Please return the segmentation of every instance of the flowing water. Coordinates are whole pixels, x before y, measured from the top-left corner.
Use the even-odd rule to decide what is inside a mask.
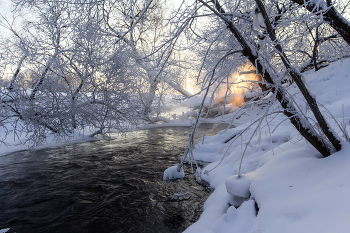
[[[162,185],[162,179],[163,171],[168,167],[178,163],[178,159],[185,150],[190,129],[182,127],[172,127],[170,128],[159,128],[130,132],[113,140],[104,140],[74,144],[56,148],[22,151],[0,157],[0,229],[11,228],[9,232],[24,233],[33,232],[37,233],[42,232],[87,232],[107,232],[181,232],[198,219],[201,212],[203,203],[210,192],[206,188],[196,183],[194,177],[189,174],[189,168],[181,191],[187,194],[179,199],[170,198],[177,192],[175,185]]]

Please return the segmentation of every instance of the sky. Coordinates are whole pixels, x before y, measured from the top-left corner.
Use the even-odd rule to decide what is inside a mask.
[[[10,18],[9,17],[11,13],[11,9],[13,4],[11,1],[12,0],[0,0],[0,14],[8,18]],[[180,6],[182,2],[181,0],[165,0],[165,3],[167,6],[176,7]],[[7,35],[6,31],[5,29],[4,31],[2,27],[0,30],[0,35]],[[190,3],[194,1],[192,0],[184,0],[187,5],[192,4]]]
[[[1,11],[0,11],[2,15],[4,12],[9,12],[10,10],[11,4],[12,4],[10,0],[0,0],[0,7]]]
[[[5,16],[3,17],[9,18],[9,17],[11,13],[11,8],[12,2],[9,0],[0,0],[0,16]],[[8,35],[7,30],[4,30],[3,27],[0,27],[0,35],[3,36]]]
[[[12,4],[11,3],[11,1],[9,0],[1,0],[0,2],[1,6],[4,6]]]

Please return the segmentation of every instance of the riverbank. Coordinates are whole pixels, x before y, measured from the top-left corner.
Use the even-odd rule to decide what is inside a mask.
[[[350,202],[347,200],[350,195],[350,143],[342,140],[342,150],[324,158],[308,143],[303,138],[283,114],[277,114],[282,109],[271,96],[265,100],[271,103],[270,112],[277,113],[265,116],[266,108],[258,106],[251,106],[240,118],[239,127],[223,131],[216,136],[205,137],[204,142],[197,145],[194,154],[196,159],[211,162],[202,172],[201,177],[215,189],[204,205],[202,214],[199,220],[184,232],[188,233],[200,233],[209,232],[246,233],[257,232],[278,233],[282,232],[287,233],[303,232],[311,233],[350,232],[349,215]],[[350,121],[350,98],[348,86],[348,68],[350,64],[350,59],[333,63],[317,72],[311,71],[305,75],[306,81],[310,89],[317,97],[317,101],[325,107],[321,109],[331,126],[341,137],[343,136],[337,124],[331,115],[338,119],[338,123],[344,127],[349,127]],[[300,105],[305,106],[303,99],[294,84],[288,87],[288,91]],[[262,116],[262,122],[259,128],[250,124]],[[312,114],[305,108],[304,113],[312,119]]]
[[[58,138],[51,132],[47,132],[45,136],[40,143],[34,145],[27,139],[31,136],[23,133],[19,130],[22,127],[26,127],[18,121],[17,127],[17,131],[10,125],[6,125],[0,128],[0,157],[4,155],[18,151],[29,150],[36,150],[46,148],[51,148],[91,141],[99,140],[108,138],[113,139],[123,135],[123,133],[119,133],[115,130],[108,134],[103,136],[99,135],[89,136],[95,133],[99,129],[91,128],[86,128],[83,130],[74,130],[71,134],[64,137]],[[133,131],[163,127],[190,127],[194,124],[196,115],[195,111],[191,109],[193,102],[196,106],[201,98],[197,97],[192,99],[189,106],[180,104],[176,97],[169,95],[166,100],[168,105],[168,109],[165,109],[160,117],[166,121],[160,121],[153,124],[148,124],[130,125],[126,127],[129,131]],[[203,122],[207,122],[204,119]]]
[[[250,124],[266,113],[266,109],[263,105],[256,106],[252,105],[238,115],[234,112],[226,115],[222,118],[215,118],[215,124],[220,122],[239,126],[225,130],[214,136],[205,136],[197,146],[194,155],[196,159],[211,163],[202,170],[201,178],[210,184],[215,190],[205,202],[201,216],[198,221],[189,227],[185,232],[189,233],[216,232],[236,232],[240,233],[261,232],[275,233],[286,232],[313,232],[317,233],[340,232],[350,232],[350,225],[346,222],[350,215],[348,211],[350,204],[347,199],[350,194],[350,172],[348,168],[350,164],[350,146],[348,142],[342,141],[343,149],[327,158],[322,158],[319,153],[304,140],[283,114],[276,114],[281,111],[278,103],[274,102],[273,96],[267,96],[264,101],[271,104],[270,112],[277,112],[263,118],[261,126],[257,128]],[[340,125],[350,127],[350,96],[348,92],[348,69],[350,63],[348,59],[333,64],[316,72],[311,71],[304,75],[311,91],[316,95],[317,99],[327,110],[321,109],[331,126],[342,137],[338,126],[330,115],[331,114],[339,120]],[[1,155],[29,148],[16,142],[7,147],[1,146]],[[288,86],[288,92],[295,97],[295,101],[305,105],[295,85]],[[166,126],[190,125],[191,121],[185,121],[180,118],[183,114],[177,114],[176,119]],[[87,137],[83,135],[68,143],[82,142]],[[52,142],[42,146],[59,146],[52,136]],[[308,110],[304,109],[305,114],[312,118],[312,114]],[[240,170],[242,175],[242,179],[236,178]],[[151,127],[165,127],[165,123]],[[247,128],[242,137],[236,136],[243,132]],[[236,198],[240,194],[245,198]],[[47,142],[51,140],[48,134]],[[243,161],[241,160],[244,149]]]

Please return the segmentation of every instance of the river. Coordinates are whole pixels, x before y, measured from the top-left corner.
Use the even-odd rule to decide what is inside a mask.
[[[22,151],[0,157],[0,229],[10,228],[9,233],[48,232],[52,233],[57,232],[103,232],[131,232],[135,233],[148,232],[181,232],[198,219],[201,212],[203,203],[209,194],[209,190],[195,182],[195,178],[189,174],[188,170],[181,190],[186,194],[182,200],[177,200],[170,198],[177,191],[173,185],[162,185],[162,179],[163,171],[168,167],[178,163],[178,159],[185,150],[190,129],[183,127],[169,127],[167,128],[156,128],[131,132],[112,140],[102,140],[69,145],[63,147]]]

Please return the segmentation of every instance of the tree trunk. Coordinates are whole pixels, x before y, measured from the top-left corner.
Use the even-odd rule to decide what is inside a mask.
[[[43,82],[47,72],[50,68],[52,64],[56,58],[59,52],[60,36],[60,32],[56,25],[57,30],[57,34],[55,40],[55,51],[54,53],[47,63],[44,70],[36,84],[32,91],[30,96],[29,99],[32,100],[34,99],[36,94]]]
[[[319,109],[315,98],[309,91],[303,81],[302,75],[293,67],[291,65],[287,57],[283,51],[282,47],[279,43],[275,43],[274,46],[277,51],[278,51],[281,58],[285,66],[289,72],[293,80],[297,85],[302,94],[307,102],[315,117],[321,129],[325,135],[331,143],[338,152],[341,148],[340,140],[334,135],[335,133],[330,129],[328,122],[324,118]],[[268,16],[265,8],[261,0],[255,0],[264,18],[266,27],[267,27],[267,31],[272,42],[277,41],[274,30]],[[318,33],[318,30],[315,32]]]
[[[256,65],[256,69],[257,69],[259,73],[269,84],[273,85],[272,91],[276,94],[276,98],[284,109],[284,114],[289,118],[291,122],[304,138],[312,145],[325,157],[329,156],[332,152],[331,148],[327,147],[320,136],[314,131],[309,122],[300,115],[294,106],[293,102],[289,98],[280,85],[277,86],[268,70],[264,68],[258,57],[257,53],[253,50],[232,22],[222,15],[225,12],[217,0],[215,2],[216,10],[214,9],[202,0],[198,0],[207,7],[223,20],[224,20],[228,28],[236,38],[242,47],[243,49],[243,54],[249,59],[251,63]]]
[[[151,107],[153,102],[155,98],[155,94],[158,88],[159,81],[155,79],[150,78],[150,84],[148,94],[146,100],[144,102],[144,109],[143,114],[146,116],[148,116],[151,111]]]
[[[8,86],[8,89],[11,90],[13,89],[14,82],[15,82],[17,78],[20,71],[21,66],[24,60],[26,59],[27,55],[24,55],[19,62],[19,63],[15,72],[11,80],[11,81]]]
[[[292,0],[293,2],[298,4],[306,8],[310,12],[323,15],[323,19],[342,36],[345,41],[350,45],[350,23],[344,18],[342,16],[333,6],[328,7],[326,2],[325,2],[321,0],[317,1],[311,0]]]
[[[190,97],[192,95],[186,91],[177,84],[170,80],[166,78],[161,79],[165,82],[175,90],[181,94],[186,97]]]
[[[29,98],[31,100],[33,100],[34,99],[36,94],[43,82],[47,72],[50,68],[51,64],[52,64],[55,57],[56,57],[55,55],[51,58],[50,59],[46,65],[44,70],[42,74],[40,75],[39,79],[33,89]]]

